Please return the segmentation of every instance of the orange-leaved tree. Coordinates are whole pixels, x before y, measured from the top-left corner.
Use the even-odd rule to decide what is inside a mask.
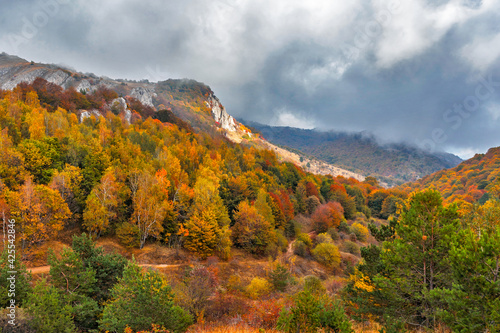
[[[325,232],[331,227],[337,227],[339,226],[343,216],[343,209],[341,205],[337,202],[328,202],[328,203],[318,206],[311,216],[311,219],[313,223],[313,227],[316,232],[321,233]]]
[[[190,218],[186,221],[185,226],[188,232],[185,242],[184,247],[190,251],[196,253],[203,258],[205,258],[217,252],[227,252],[227,247],[231,245],[228,241],[229,233],[227,227],[230,221],[227,210],[222,201],[219,195],[219,180],[215,173],[208,168],[202,167],[199,171],[198,177],[194,187],[194,201],[190,211]],[[225,244],[225,248],[221,249],[218,244]]]
[[[261,214],[259,214],[255,206],[251,206],[247,201],[242,201],[238,206],[238,210],[235,214],[236,223],[232,228],[232,237],[234,244],[240,247],[251,253],[258,254],[264,254],[266,249],[269,244],[273,244],[276,240],[276,235],[270,222],[265,219]]]
[[[10,198],[10,202],[12,209],[12,214],[16,219],[18,229],[22,246],[23,249],[31,245],[37,244],[55,236],[60,231],[71,214],[66,203],[58,192],[44,185],[37,185],[33,183],[31,177],[27,177],[23,185],[17,193],[11,193]]]

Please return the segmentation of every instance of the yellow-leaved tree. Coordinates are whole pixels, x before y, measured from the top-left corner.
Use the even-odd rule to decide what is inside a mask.
[[[102,177],[99,184],[96,185],[92,190],[86,201],[86,208],[83,214],[83,224],[90,234],[98,238],[101,234],[109,228],[110,221],[116,218],[118,206],[120,203],[120,198],[119,193],[125,190],[124,184],[118,182],[115,175],[115,170],[110,167]]]
[[[8,133],[8,128],[3,128],[5,129],[0,130],[0,178],[4,184],[11,188],[16,187],[24,178],[26,174],[26,171],[24,167],[24,156],[14,148],[14,145]]]
[[[31,177],[27,177],[23,185],[17,193],[13,193],[9,196],[13,217],[16,217],[16,224],[18,228],[19,236],[23,248],[40,243],[56,236],[59,231],[63,229],[65,223],[71,214],[70,210],[58,191],[52,189],[47,186],[34,184]]]
[[[230,233],[228,227],[230,221],[227,211],[219,194],[219,179],[211,169],[203,166],[199,171],[198,177],[194,187],[194,201],[190,211],[190,216],[184,225],[188,232],[184,245],[186,249],[199,255],[200,257],[205,258],[217,252],[223,259],[229,258],[229,251],[231,244],[229,237]]]
[[[169,182],[166,177],[166,171],[163,168],[154,174],[152,174],[147,171],[133,171],[130,176],[130,182],[132,191],[133,211],[131,222],[139,227],[140,248],[143,248],[148,237],[151,236],[157,238],[163,230],[162,223],[166,217],[173,209],[173,205],[168,199]]]
[[[83,178],[80,168],[67,164],[66,164],[65,168],[61,171],[56,170],[49,185],[50,188],[58,191],[65,202],[67,203],[68,207],[73,215],[73,220],[78,220],[81,215],[80,207],[77,199],[77,195],[81,183]]]

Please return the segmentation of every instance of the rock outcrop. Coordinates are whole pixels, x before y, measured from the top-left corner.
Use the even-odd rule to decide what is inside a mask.
[[[153,101],[153,97],[156,97],[156,94],[152,88],[137,87],[132,90],[131,95],[133,97],[137,99],[143,104],[152,107],[154,107]]]
[[[111,110],[115,112],[116,113],[122,114],[125,120],[130,124],[132,113],[130,109],[129,109],[126,101],[122,96],[111,101],[110,106]]]
[[[81,81],[76,88],[76,90],[80,92],[84,92],[87,93],[92,91],[96,89],[92,87],[92,86],[88,80],[85,79]]]
[[[220,102],[217,97],[210,93],[206,102],[207,106],[211,109],[212,115],[215,121],[224,129],[231,132],[236,132],[238,128],[237,124],[234,118],[227,113],[224,106]]]
[[[98,110],[94,109],[92,110],[81,110],[80,114],[79,115],[79,121],[82,122],[83,122],[83,120],[92,116],[93,116],[98,119],[98,118],[102,116],[101,112]]]

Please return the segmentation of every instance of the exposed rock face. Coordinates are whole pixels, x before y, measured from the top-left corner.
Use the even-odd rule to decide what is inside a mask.
[[[40,66],[35,64],[31,64],[23,59],[14,56],[10,56],[5,54],[0,54],[0,88],[6,90],[10,90],[16,87],[20,83],[24,82],[28,83],[32,83],[36,78],[40,77],[50,82],[57,84],[66,89],[71,86],[76,80],[66,71],[56,67],[51,67],[51,65],[45,66]]]
[[[132,90],[131,95],[133,97],[137,99],[143,104],[152,107],[154,107],[153,101],[153,97],[157,96],[153,89],[141,87],[137,87]]]
[[[128,108],[124,110],[124,117],[126,121],[130,124],[131,122],[132,113],[130,109],[128,109]]]
[[[112,109],[116,108],[120,112],[125,110],[126,108],[127,110],[127,104],[124,98],[122,96],[111,101],[110,106]]]
[[[217,97],[211,94],[206,102],[207,106],[211,109],[214,120],[219,123],[222,128],[228,131],[233,132],[237,131],[237,127],[235,119],[227,113],[224,107],[220,102]]]
[[[69,87],[69,82],[67,82],[70,77],[70,75],[66,73],[61,70],[58,70],[54,72],[47,73],[44,78],[49,82],[59,85],[65,88]],[[69,80],[72,81],[72,79]]]
[[[84,119],[89,117],[94,116],[97,118],[101,117],[102,115],[99,110],[94,109],[89,111],[85,110],[82,110],[79,116],[79,121],[82,122],[83,122]]]
[[[77,91],[79,92],[83,91],[88,92],[94,91],[96,89],[92,87],[92,86],[88,80],[85,79],[81,81],[76,88]]]
[[[125,99],[122,96],[111,101],[110,106],[111,109],[118,112],[118,113],[123,114],[125,120],[130,124],[132,113],[130,109],[129,109]]]

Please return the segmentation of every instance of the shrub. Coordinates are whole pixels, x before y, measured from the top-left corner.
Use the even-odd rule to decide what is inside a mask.
[[[283,304],[282,300],[271,299],[269,300],[262,300],[255,303],[250,308],[243,317],[243,320],[251,326],[254,327],[259,328],[259,332],[264,329],[272,329],[276,327],[276,324],[280,314]]]
[[[367,218],[363,212],[357,212],[355,215],[355,220],[361,220],[365,221]]]
[[[340,262],[340,254],[338,248],[334,244],[328,243],[323,243],[316,246],[316,248],[312,252],[312,254],[317,261],[322,264],[330,268],[335,268],[339,266]]]
[[[283,252],[287,250],[288,245],[288,241],[285,236],[283,231],[281,230],[276,230],[277,242],[276,244],[278,245],[279,249]]]
[[[349,233],[349,238],[352,242],[356,242],[357,241],[357,237],[355,233],[351,233],[350,235]]]
[[[280,253],[281,252],[279,247],[276,243],[272,242],[274,243],[269,243],[265,248],[263,254],[264,255],[271,258],[276,259]]]
[[[345,241],[342,247],[344,251],[350,253],[354,255],[359,256],[361,255],[360,248],[356,243],[349,241]]]
[[[333,241],[329,234],[327,233],[320,233],[316,238],[316,242],[317,244],[326,243],[333,243]]]
[[[332,227],[327,230],[327,232],[334,241],[339,240],[340,237],[339,234],[336,229]]]
[[[267,245],[265,250],[264,252],[266,256],[270,256],[274,258],[276,258],[283,252],[287,250],[288,246],[288,241],[284,235],[283,231],[281,230],[276,230],[276,242],[271,242]]]
[[[334,276],[334,277],[328,279],[324,284],[325,284],[325,288],[328,295],[332,296],[338,293],[346,284],[346,279],[343,278],[338,276]]]
[[[140,230],[138,226],[129,222],[125,222],[119,226],[116,231],[117,236],[121,244],[129,248],[136,247],[140,247]]]
[[[192,269],[184,280],[176,286],[175,293],[176,291],[175,299],[177,304],[189,310],[197,319],[204,312],[209,302],[209,298],[213,296],[218,285],[217,277],[216,276],[212,269],[199,265]]]
[[[306,244],[302,241],[298,240],[293,244],[293,248],[294,254],[302,257],[306,257],[308,254],[308,248]]]
[[[290,273],[286,267],[278,263],[277,263],[274,268],[270,271],[269,276],[271,282],[274,287],[275,290],[283,292],[285,290],[289,283],[291,278],[291,274]]]
[[[368,238],[369,234],[369,230],[363,225],[361,223],[355,222],[351,227],[351,231],[356,235],[357,239],[363,242],[365,242]]]
[[[361,208],[361,212],[368,218],[371,218],[371,209],[367,206],[363,205]]]
[[[256,299],[262,296],[271,292],[273,287],[270,282],[263,278],[256,277],[254,278],[253,278],[251,282],[246,288],[246,292],[249,297],[253,299]]]
[[[322,295],[324,294],[326,290],[323,285],[320,279],[316,276],[312,275],[307,275],[309,276],[304,277],[304,283],[303,290],[309,293],[315,294],[318,295]]]
[[[227,289],[231,290],[236,291],[242,290],[241,277],[238,275],[232,275],[228,278],[226,286],[227,288]]]
[[[304,233],[299,233],[297,236],[297,241],[302,241],[305,245],[309,247],[312,246],[312,242],[311,238],[308,234]]]
[[[292,220],[286,224],[284,232],[286,237],[290,238],[294,238],[295,237],[299,234],[302,227],[301,223],[297,220],[301,215],[300,215],[293,220]]]
[[[239,296],[228,294],[217,294],[214,300],[206,311],[206,319],[213,321],[220,321],[225,317],[230,317],[239,316],[243,315],[249,311],[250,307],[246,298]]]
[[[352,333],[353,331],[348,318],[345,313],[339,301],[332,301],[325,297],[319,297],[306,291],[301,291],[294,298],[294,306],[288,309],[284,308],[281,312],[277,324],[278,329],[288,332],[316,332],[321,328],[327,331],[331,331],[339,333]]]
[[[341,233],[342,232],[349,234],[351,232],[350,229],[350,228],[346,221],[342,221],[338,227],[338,229]]]

